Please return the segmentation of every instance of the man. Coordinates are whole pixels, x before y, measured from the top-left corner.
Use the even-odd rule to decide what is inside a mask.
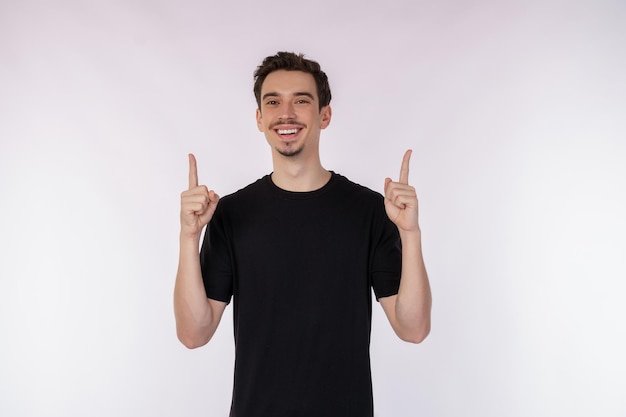
[[[317,63],[292,53],[281,52],[265,59],[255,72],[256,121],[259,130],[264,133],[272,152],[273,172],[221,200],[215,192],[198,184],[196,159],[189,154],[189,189],[181,194],[180,256],[174,298],[178,338],[190,349],[206,344],[214,334],[227,304],[234,298],[235,370],[231,417],[271,416],[372,417],[373,407],[369,352],[372,288],[396,334],[405,341],[420,343],[430,331],[431,294],[421,251],[421,236],[418,221],[418,202],[414,188],[408,185],[410,150],[404,155],[398,183],[385,178],[384,197],[321,166],[319,151],[320,132],[331,122],[330,91],[327,78]],[[208,224],[200,254],[198,248],[202,229]]]

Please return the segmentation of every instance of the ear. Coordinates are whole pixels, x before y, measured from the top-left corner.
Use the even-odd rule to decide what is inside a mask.
[[[256,111],[256,117],[257,127],[260,132],[264,132],[264,128],[263,123],[261,110],[257,108]]]
[[[320,125],[321,129],[325,129],[330,123],[332,116],[332,109],[330,105],[328,105],[322,108],[320,113],[321,119]]]

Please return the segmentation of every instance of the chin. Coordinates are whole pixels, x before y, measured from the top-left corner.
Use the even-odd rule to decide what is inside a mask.
[[[278,147],[275,148],[278,153],[283,156],[288,157],[293,157],[298,155],[303,151],[304,147],[305,146],[301,146],[296,148],[292,147],[288,147],[284,149],[282,149]]]

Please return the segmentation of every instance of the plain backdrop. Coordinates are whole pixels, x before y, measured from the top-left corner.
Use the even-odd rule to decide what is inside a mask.
[[[301,52],[320,62],[332,81],[334,119],[322,136],[323,165],[380,192],[386,176],[397,177],[403,151],[413,148],[410,181],[418,190],[424,251],[434,296],[432,334],[420,345],[405,344],[394,336],[379,306],[375,304],[371,347],[377,417],[626,416],[626,309],[624,299],[626,270],[626,3],[620,0],[441,1],[409,0],[321,0],[316,2],[159,0],[60,1],[0,0],[0,416],[227,416],[232,385],[233,347],[231,306],[210,345],[190,352],[175,337],[172,296],[178,253],[179,197],[187,182],[187,152],[198,158],[200,180],[224,196],[271,171],[270,150],[255,125],[251,74],[264,57],[280,50]]]

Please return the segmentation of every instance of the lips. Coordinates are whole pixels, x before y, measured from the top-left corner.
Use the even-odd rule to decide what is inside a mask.
[[[273,127],[273,129],[283,141],[291,141],[295,139],[304,126],[297,124],[280,124]]]

